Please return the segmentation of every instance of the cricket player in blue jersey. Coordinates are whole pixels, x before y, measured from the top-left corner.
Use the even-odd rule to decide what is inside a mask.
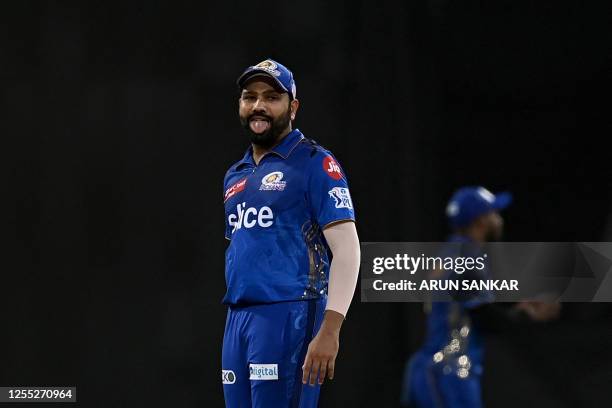
[[[268,59],[246,69],[237,81],[239,89],[239,119],[252,143],[243,158],[228,169],[224,181],[225,227],[229,245],[226,251],[225,273],[227,290],[223,301],[228,307],[222,354],[222,382],[227,407],[315,407],[325,378],[333,379],[339,344],[339,332],[355,290],[360,260],[360,252],[353,205],[345,173],[331,153],[292,127],[299,107],[293,73],[279,62]]]
[[[451,302],[432,302],[427,321],[427,333],[424,346],[410,358],[406,368],[402,396],[402,406],[418,408],[482,408],[480,380],[483,372],[483,362],[484,344],[482,336],[484,331],[496,331],[518,324],[550,320],[556,317],[559,311],[559,305],[540,302],[495,303],[492,294],[486,291],[462,293]],[[446,214],[453,233],[448,240],[451,244],[445,251],[444,256],[468,256],[474,258],[481,256],[481,245],[487,242],[500,240],[504,222],[499,212],[511,204],[512,196],[508,193],[494,194],[482,187],[464,187],[455,192],[447,205]],[[470,279],[485,279],[487,274],[486,268],[476,276]],[[451,279],[455,274],[451,271],[446,278]]]

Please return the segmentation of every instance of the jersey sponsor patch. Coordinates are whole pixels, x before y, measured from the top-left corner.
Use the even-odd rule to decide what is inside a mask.
[[[330,177],[335,180],[340,180],[342,177],[342,173],[340,167],[336,162],[331,156],[326,156],[323,161],[323,169],[329,177]]]
[[[278,364],[249,364],[250,380],[278,380]]]
[[[353,206],[350,194],[348,188],[342,187],[335,187],[328,192],[331,198],[335,200],[335,208],[342,208],[353,209]]]
[[[235,383],[236,379],[235,373],[231,370],[222,370],[222,383],[230,385]]]
[[[259,190],[272,191],[283,191],[286,185],[286,181],[283,181],[283,173],[279,171],[274,172],[270,173],[263,177],[261,183]]]
[[[245,189],[247,180],[246,178],[240,180],[231,186],[225,191],[224,198],[224,202],[225,202],[230,198]]]
[[[228,214],[228,223],[232,230],[232,235],[235,231],[244,227],[248,229],[255,227],[256,225],[263,228],[267,228],[274,224],[274,215],[272,210],[269,206],[264,206],[260,208],[250,207],[246,208],[246,202],[236,205],[236,214]]]

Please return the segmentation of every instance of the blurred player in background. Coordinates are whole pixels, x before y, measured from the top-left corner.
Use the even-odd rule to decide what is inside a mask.
[[[528,321],[546,321],[557,317],[560,305],[538,302],[494,303],[491,292],[477,292],[451,302],[432,302],[427,321],[427,333],[425,343],[419,351],[415,353],[407,364],[402,394],[402,406],[420,408],[482,408],[480,380],[483,370],[483,331]],[[503,220],[499,212],[511,204],[512,196],[508,193],[494,194],[482,187],[464,187],[455,192],[447,205],[446,213],[453,232],[448,241],[452,243],[460,243],[466,246],[452,246],[456,252],[461,248],[462,253],[444,254],[448,256],[479,256],[479,244],[500,240],[503,232]]]
[[[242,159],[230,167],[225,176],[224,191],[226,238],[230,241],[226,254],[225,272],[227,288],[224,303],[229,305],[222,351],[222,380],[227,407],[315,407],[324,378],[333,379],[339,344],[339,332],[355,289],[361,259],[353,206],[345,175],[333,155],[292,127],[299,106],[293,74],[278,62],[269,59],[246,69],[239,79],[239,119],[252,143]]]

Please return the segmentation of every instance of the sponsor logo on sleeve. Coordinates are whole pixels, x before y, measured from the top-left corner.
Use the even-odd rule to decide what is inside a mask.
[[[273,191],[283,191],[286,185],[286,181],[283,181],[283,173],[279,171],[275,171],[264,176],[261,182],[260,190]]]
[[[353,206],[350,194],[348,188],[342,187],[335,187],[328,192],[331,198],[335,200],[335,208],[342,208],[353,209]]]
[[[278,364],[249,364],[250,377],[248,378],[251,380],[278,380]]]
[[[235,383],[236,379],[235,373],[231,370],[222,370],[222,383],[230,385]]]
[[[245,189],[247,180],[246,178],[240,180],[231,186],[225,191],[224,198],[224,202],[228,201],[227,200]]]
[[[326,156],[323,161],[323,169],[329,177],[335,180],[340,180],[342,177],[342,173],[340,167],[334,159],[330,156]]]

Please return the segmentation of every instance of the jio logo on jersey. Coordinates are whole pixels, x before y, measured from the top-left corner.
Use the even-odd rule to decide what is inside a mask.
[[[342,178],[342,174],[341,170],[339,166],[333,158],[329,156],[327,156],[323,161],[323,169],[329,177],[330,177],[335,180],[339,180]]]
[[[232,234],[239,229],[243,228],[252,228],[257,225],[263,228],[267,228],[274,224],[273,220],[274,216],[271,208],[267,206],[264,206],[258,209],[254,207],[246,208],[246,203],[244,202],[236,206],[237,214],[230,214],[228,217],[228,222],[232,230]]]

